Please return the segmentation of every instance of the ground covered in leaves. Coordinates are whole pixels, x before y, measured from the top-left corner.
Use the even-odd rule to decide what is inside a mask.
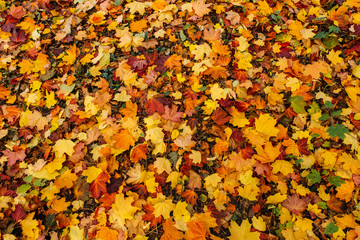
[[[57,0],[14,1],[0,0],[0,119],[0,237],[5,240],[22,239],[97,239],[101,240],[130,239],[195,239],[360,239],[360,207],[359,203],[360,167],[359,140],[360,118],[360,12],[360,0],[233,0],[219,1],[203,0],[191,1]]]

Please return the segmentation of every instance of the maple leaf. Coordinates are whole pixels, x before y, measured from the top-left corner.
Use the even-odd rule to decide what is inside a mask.
[[[136,146],[133,148],[132,149],[130,153],[130,160],[135,163],[141,160],[142,159],[146,159],[147,155],[147,145],[146,143],[144,144],[140,144]]]
[[[204,29],[204,35],[203,39],[208,41],[211,42],[216,41],[221,39],[221,31],[219,29],[215,30],[216,29],[212,27],[208,27],[210,28]]]
[[[65,153],[69,156],[73,156],[71,155],[75,152],[74,148],[76,144],[70,140],[65,139],[61,139],[57,141],[53,147],[54,152],[55,151],[57,157],[62,157]]]
[[[105,226],[101,226],[99,231],[97,232],[96,236],[98,239],[105,240],[118,240],[118,235],[119,235],[118,231],[117,231],[113,229],[109,229],[109,228]]]
[[[21,205],[22,204],[17,204],[15,207],[15,209],[11,215],[13,219],[17,222],[22,219],[26,217],[27,215],[24,209]]]
[[[271,136],[276,136],[280,130],[275,127],[277,121],[268,114],[261,114],[259,118],[255,120],[255,125],[256,131],[257,131],[266,135]]]
[[[266,142],[264,148],[262,146],[258,145],[257,145],[255,149],[256,149],[257,153],[254,157],[262,163],[266,163],[275,161],[275,160],[280,154],[280,149],[281,145],[280,143],[276,146],[274,148],[271,142]]]
[[[307,147],[308,147],[307,141],[309,140],[306,138],[302,138],[298,140],[296,144],[297,144],[298,148],[300,154],[305,155],[307,156],[311,154]]]
[[[260,233],[258,232],[251,232],[251,225],[247,219],[246,219],[244,220],[243,220],[240,226],[234,221],[231,221],[229,231],[230,229],[231,236],[227,238],[229,238],[229,240],[248,240],[246,239],[255,240],[259,240],[260,238]]]
[[[173,68],[180,67],[181,65],[181,61],[183,60],[182,56],[181,56],[175,54],[171,55],[164,63],[164,67],[165,66],[171,69]]]
[[[103,171],[91,184],[89,189],[92,193],[93,197],[97,199],[103,194],[107,192],[106,183],[108,182],[109,178],[109,176],[107,172]]]
[[[178,107],[176,105],[172,105],[171,110],[166,104],[164,111],[164,112],[161,116],[166,120],[168,120],[174,122],[181,122],[181,117],[183,116],[183,112],[178,112]]]
[[[218,80],[220,78],[225,79],[229,76],[228,72],[225,67],[219,66],[214,66],[216,67],[211,67],[207,69],[204,73],[206,75],[211,75],[212,78],[216,80]]]
[[[8,166],[13,166],[18,161],[23,161],[25,159],[26,155],[25,150],[23,149],[18,149],[14,151],[11,151],[8,149],[5,150],[1,152],[5,155],[4,156],[8,158]]]
[[[166,98],[160,97],[154,97],[150,99],[149,99],[145,105],[146,110],[149,115],[153,115],[156,111],[157,112],[160,114],[164,113],[165,109],[164,104],[168,104],[169,102]]]
[[[198,198],[198,196],[195,191],[189,190],[187,190],[183,192],[181,196],[186,199],[186,202],[191,204],[194,205],[195,205]]]
[[[282,205],[295,214],[298,214],[306,210],[307,206],[308,206],[309,200],[305,198],[300,198],[295,194],[287,197],[287,198],[282,204]]]
[[[67,63],[69,65],[70,65],[74,64],[76,60],[77,54],[78,49],[77,49],[76,45],[73,45],[66,51],[67,55],[65,55],[62,57],[63,61]]]
[[[38,237],[40,233],[40,229],[38,227],[39,223],[38,221],[33,219],[35,214],[35,212],[34,212],[27,214],[26,218],[21,221],[20,222],[21,227],[23,232],[23,236],[27,238],[27,239],[36,240]]]
[[[185,235],[185,238],[188,240],[206,240],[206,238],[207,232],[204,224],[201,220],[197,219],[198,220],[193,220],[186,223],[188,230]]]
[[[17,43],[22,43],[26,41],[27,40],[26,35],[24,30],[18,29],[19,30],[13,29],[11,38],[10,39],[12,42]]]
[[[127,150],[131,147],[129,146],[134,146],[135,142],[132,136],[132,135],[129,134],[128,130],[121,130],[120,133],[115,134],[113,137],[112,137],[115,142],[114,143],[114,147],[118,149],[125,150]]]
[[[228,11],[230,12],[226,12],[227,15],[226,19],[229,20],[232,25],[235,25],[239,23],[240,21],[240,15],[237,13],[233,11]]]
[[[231,116],[227,114],[228,113],[220,108],[218,108],[213,114],[211,118],[213,119],[215,123],[219,125],[223,125],[230,121],[231,117]]]
[[[163,224],[163,228],[164,232],[160,239],[161,240],[178,240],[183,238],[183,233],[181,233],[175,226],[174,228],[174,223],[172,219],[170,217],[168,220],[167,218]]]
[[[188,150],[195,146],[196,142],[192,140],[192,135],[188,134],[185,136],[180,136],[175,139],[174,142],[177,146],[182,148],[187,151]]]

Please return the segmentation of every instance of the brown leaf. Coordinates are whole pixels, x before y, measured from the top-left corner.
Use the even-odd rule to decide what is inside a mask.
[[[213,119],[215,123],[219,125],[223,125],[228,122],[230,121],[231,117],[231,116],[227,114],[228,113],[220,108],[218,108],[213,114],[211,118]]]
[[[294,195],[288,196],[288,198],[283,202],[283,206],[295,214],[298,214],[302,212],[307,209],[308,203],[309,203],[308,199],[298,197],[295,193]]]

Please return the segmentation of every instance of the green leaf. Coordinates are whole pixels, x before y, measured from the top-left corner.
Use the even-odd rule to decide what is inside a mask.
[[[313,169],[312,169],[310,174],[307,175],[307,177],[310,181],[310,184],[320,183],[321,181],[321,176],[319,172]]]
[[[187,37],[186,36],[182,30],[181,31],[180,29],[179,34],[181,41],[184,41],[182,42],[186,41]]]
[[[340,115],[342,111],[343,110],[339,110],[331,112],[331,115],[334,116],[340,116]]]
[[[341,32],[340,28],[334,25],[333,25],[329,27],[329,32],[332,33],[330,32],[337,33]]]
[[[115,0],[115,6],[120,6],[121,4],[121,0]]]
[[[293,96],[295,97],[290,97],[289,100],[291,102],[291,106],[296,113],[306,113],[305,108],[303,107],[307,106],[307,103],[303,101],[303,97],[301,96]]]
[[[32,186],[28,184],[24,184],[22,185],[19,187],[18,187],[16,191],[18,192],[16,193],[24,193],[28,191],[31,187]]]
[[[29,175],[23,178],[23,180],[27,183],[31,183],[31,182],[33,178],[33,176],[31,175]]]
[[[331,49],[335,47],[335,45],[336,47],[338,43],[338,39],[335,37],[327,37],[323,40],[323,44],[328,48]]]
[[[319,120],[324,121],[325,121],[330,118],[329,114],[325,113],[327,114],[323,114],[319,119]]]
[[[327,209],[327,207],[326,202],[318,202],[318,204],[317,202],[318,206],[322,208],[323,209]]]
[[[335,105],[330,102],[332,101],[325,101],[324,105],[329,108],[333,108]]]
[[[328,224],[325,229],[324,233],[327,234],[331,234],[336,233],[339,229],[339,227],[337,226],[332,222]]]
[[[338,137],[344,140],[345,138],[345,134],[349,134],[349,132],[347,128],[343,125],[335,124],[335,125],[328,128],[326,132],[330,135],[331,138],[336,137]]]
[[[321,112],[321,110],[318,104],[319,103],[314,102],[310,105],[310,109],[307,110],[310,115],[315,114],[313,113]]]
[[[328,33],[326,33],[323,31],[319,32],[312,38],[315,39],[322,39],[328,36]]]
[[[44,179],[35,179],[33,183],[34,186],[39,186],[40,187],[45,186],[45,182]]]
[[[329,176],[328,179],[329,183],[337,187],[338,187],[342,186],[340,185],[346,182],[344,181],[338,176]]]

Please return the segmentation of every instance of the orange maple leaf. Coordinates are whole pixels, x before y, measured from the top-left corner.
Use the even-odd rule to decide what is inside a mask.
[[[181,56],[175,54],[171,55],[165,62],[164,65],[169,68],[171,69],[172,68],[180,67],[181,65],[181,61],[183,60],[182,56]]]
[[[174,223],[172,219],[171,218],[167,218],[163,225],[163,227],[164,233],[160,239],[161,240],[175,240],[182,239],[183,237],[183,233],[181,233],[175,226],[174,228]]]
[[[206,236],[207,234],[206,229],[204,224],[201,220],[197,219],[186,223],[188,230],[186,233],[185,238],[187,240],[206,240]]]
[[[115,140],[114,147],[118,149],[127,150],[132,146],[136,143],[135,142],[133,138],[129,133],[127,130],[121,130],[120,133],[116,134],[113,136],[113,140]]]
[[[130,160],[135,163],[141,160],[142,159],[146,159],[147,155],[147,144],[145,143],[143,144],[138,145],[131,150],[130,155]]]
[[[195,191],[190,190],[186,190],[186,191],[182,193],[182,197],[185,198],[186,202],[191,204],[194,205],[195,205],[198,198],[198,196]]]
[[[204,73],[206,75],[211,75],[212,78],[216,80],[218,80],[220,78],[225,79],[229,76],[228,72],[225,67],[219,66],[214,66],[216,67],[211,67],[207,69]]]
[[[143,19],[142,20],[136,21],[131,23],[130,26],[130,30],[133,32],[140,32],[145,28],[147,27],[147,21]]]

